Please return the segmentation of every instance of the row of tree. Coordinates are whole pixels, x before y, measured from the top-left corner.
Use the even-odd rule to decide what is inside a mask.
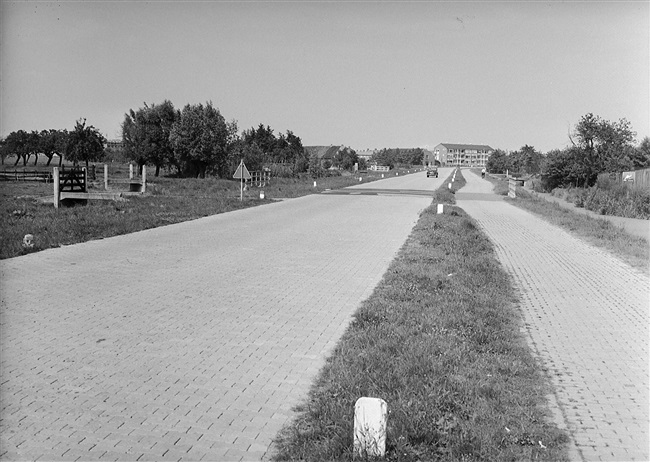
[[[75,164],[99,160],[103,157],[106,140],[94,126],[86,124],[86,119],[81,119],[76,122],[75,129],[71,131],[54,129],[29,132],[22,130],[12,132],[0,142],[0,154],[3,165],[7,156],[16,155],[15,166],[21,161],[25,167],[34,155],[34,165],[37,164],[39,155],[45,155],[48,167],[56,155],[59,159],[59,166],[61,166],[64,157]]]
[[[207,173],[225,177],[232,173],[242,158],[251,170],[261,170],[266,164],[283,164],[291,174],[306,172],[309,168],[309,160],[306,155],[300,138],[290,131],[276,136],[271,128],[260,124],[258,128],[245,129],[239,136],[236,120],[228,122],[212,103],[189,105],[178,111],[169,100],[159,104],[146,105],[136,110],[131,109],[125,116],[122,126],[123,159],[137,163],[140,168],[145,165],[155,166],[156,177],[164,167],[184,176],[204,177]],[[21,160],[25,166],[33,155],[37,165],[39,154],[47,157],[48,167],[56,154],[60,166],[65,158],[75,164],[101,161],[106,153],[106,140],[97,129],[81,118],[72,131],[62,130],[49,130],[27,132],[22,130],[10,133],[0,144],[2,164],[9,155],[16,155],[16,166]]]
[[[290,131],[277,137],[271,128],[262,124],[256,129],[245,130],[239,135],[236,121],[226,121],[220,111],[209,102],[205,104],[186,105],[182,110],[176,110],[170,101],[166,100],[160,104],[145,105],[136,111],[131,109],[122,123],[122,133],[125,157],[141,166],[148,164],[156,166],[156,177],[162,168],[171,168],[180,175],[199,177],[212,174],[224,177],[233,171],[242,158],[250,170],[261,170],[265,164],[288,164],[294,174],[307,171],[309,164],[300,139]]]
[[[411,148],[407,149],[399,148],[385,148],[373,154],[372,161],[377,163],[378,165],[387,166],[394,169],[397,166],[423,165],[425,151],[421,148]]]
[[[635,146],[636,133],[632,129],[630,122],[623,118],[616,122],[611,122],[591,113],[583,116],[569,135],[571,146],[561,150],[553,150],[545,154],[540,153],[531,146],[525,145],[517,151],[508,154],[498,148],[490,157],[486,166],[487,170],[493,173],[540,174],[546,188],[551,189],[561,186],[592,186],[597,181],[598,174],[636,170],[650,167],[650,139],[646,136],[639,145]]]

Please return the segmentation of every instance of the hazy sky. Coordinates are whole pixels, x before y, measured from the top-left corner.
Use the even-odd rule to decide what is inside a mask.
[[[13,2],[1,0],[0,13],[0,135],[13,131],[72,127],[81,116],[111,139],[121,137],[120,126],[126,111],[168,99],[178,108],[211,100],[227,120],[236,119],[241,130],[263,123],[278,132],[293,131],[307,145],[344,144],[358,150],[367,148],[433,146],[441,142],[487,144],[495,148],[516,149],[527,143],[544,152],[568,145],[567,133],[588,111],[610,120],[629,119],[640,140],[650,134],[650,1],[583,2],[324,2],[110,1]]]

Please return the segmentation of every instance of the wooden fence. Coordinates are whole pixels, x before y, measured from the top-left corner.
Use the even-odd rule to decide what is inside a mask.
[[[639,170],[634,171],[624,172],[623,171],[619,178],[617,175],[617,180],[623,183],[646,188],[650,188],[650,168]]]
[[[37,168],[21,168],[5,169],[0,172],[0,181],[43,181],[47,183],[53,182],[53,177],[52,168]],[[88,179],[94,181],[96,178],[96,170],[95,165],[90,165],[87,170],[88,174]],[[67,167],[64,166],[60,168],[60,172],[77,170],[75,171],[81,171],[82,167]]]
[[[251,180],[246,180],[247,185],[252,186],[263,187],[270,183],[271,179],[271,172],[268,170],[261,171],[250,171],[251,176]]]
[[[12,170],[6,170],[0,171],[0,181],[13,181],[17,182],[30,181],[42,181],[49,183],[53,181],[52,171],[42,171],[31,169],[14,169]]]

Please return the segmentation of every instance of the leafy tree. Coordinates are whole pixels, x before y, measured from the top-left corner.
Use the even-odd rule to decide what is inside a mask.
[[[76,122],[75,129],[68,134],[65,149],[65,156],[76,165],[80,162],[85,162],[87,168],[90,161],[98,161],[102,159],[104,152],[104,148],[106,141],[105,137],[92,125],[86,125],[86,119],[80,119]]]
[[[543,155],[535,150],[532,146],[525,145],[518,150],[512,153],[508,157],[508,169],[514,173],[523,174],[523,173],[534,174],[539,173],[541,166]]]
[[[67,130],[59,130],[52,129],[48,130],[41,130],[39,137],[39,149],[48,159],[47,166],[49,166],[55,154],[59,156],[59,166],[63,165],[62,164],[68,136]]]
[[[345,147],[339,150],[334,157],[333,164],[336,168],[346,170],[352,170],[354,166],[358,161],[358,157],[357,153],[353,149]]]
[[[573,135],[570,139],[579,154],[575,160],[581,165],[577,169],[584,176],[578,180],[586,187],[594,184],[599,173],[610,171],[620,171],[631,167],[629,159],[626,163],[626,155],[630,152],[628,148],[632,147],[636,134],[631,128],[630,122],[623,118],[616,122],[611,122],[589,113],[582,117],[576,126]]]
[[[136,162],[140,168],[147,164],[152,164],[156,167],[155,176],[159,176],[160,168],[174,164],[174,155],[170,139],[171,128],[179,115],[170,101],[166,100],[158,105],[154,104],[150,106],[145,103],[144,107],[135,112],[132,108],[126,116],[122,126],[122,134],[126,157]]]
[[[510,161],[506,152],[500,149],[496,149],[489,157],[486,166],[486,170],[491,173],[500,174],[504,174],[511,169]]]
[[[185,174],[204,178],[207,172],[212,171],[221,176],[225,175],[228,170],[228,153],[235,140],[236,134],[236,122],[227,123],[218,109],[213,107],[212,103],[208,102],[204,105],[186,105],[181,112],[179,119],[175,121],[171,129],[170,139],[174,152],[175,162],[182,166]]]
[[[650,167],[650,138],[646,136],[641,142],[634,152],[630,154],[631,159],[630,159],[634,169],[641,169]]]
[[[315,179],[320,177],[322,174],[323,168],[321,167],[321,163],[320,159],[316,153],[312,153],[310,157],[309,156],[309,161],[308,172],[311,177]]]
[[[254,142],[250,143],[246,143],[241,140],[239,140],[233,144],[230,151],[230,155],[231,161],[230,160],[229,170],[234,171],[238,166],[240,161],[243,160],[248,169],[252,171],[258,171],[263,169],[266,157],[258,145]]]
[[[15,155],[16,159],[14,165],[15,167],[22,160],[25,167],[32,154],[36,154],[38,151],[38,132],[29,132],[22,130],[17,130],[19,131],[11,132],[5,139],[3,145],[3,156]]]

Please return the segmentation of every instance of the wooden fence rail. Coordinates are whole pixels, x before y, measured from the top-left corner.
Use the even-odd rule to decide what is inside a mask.
[[[53,180],[52,172],[48,171],[43,171],[22,169],[22,170],[15,169],[13,170],[6,170],[0,171],[0,181],[43,181],[47,183],[52,182]]]
[[[29,169],[25,168],[19,169],[15,168],[13,169],[5,169],[0,172],[0,181],[43,181],[50,184],[53,180],[52,168],[33,168]],[[96,170],[95,165],[90,165],[87,171],[89,180],[96,180]],[[70,168],[61,167],[60,172],[75,170],[80,171],[83,167],[68,167]]]

